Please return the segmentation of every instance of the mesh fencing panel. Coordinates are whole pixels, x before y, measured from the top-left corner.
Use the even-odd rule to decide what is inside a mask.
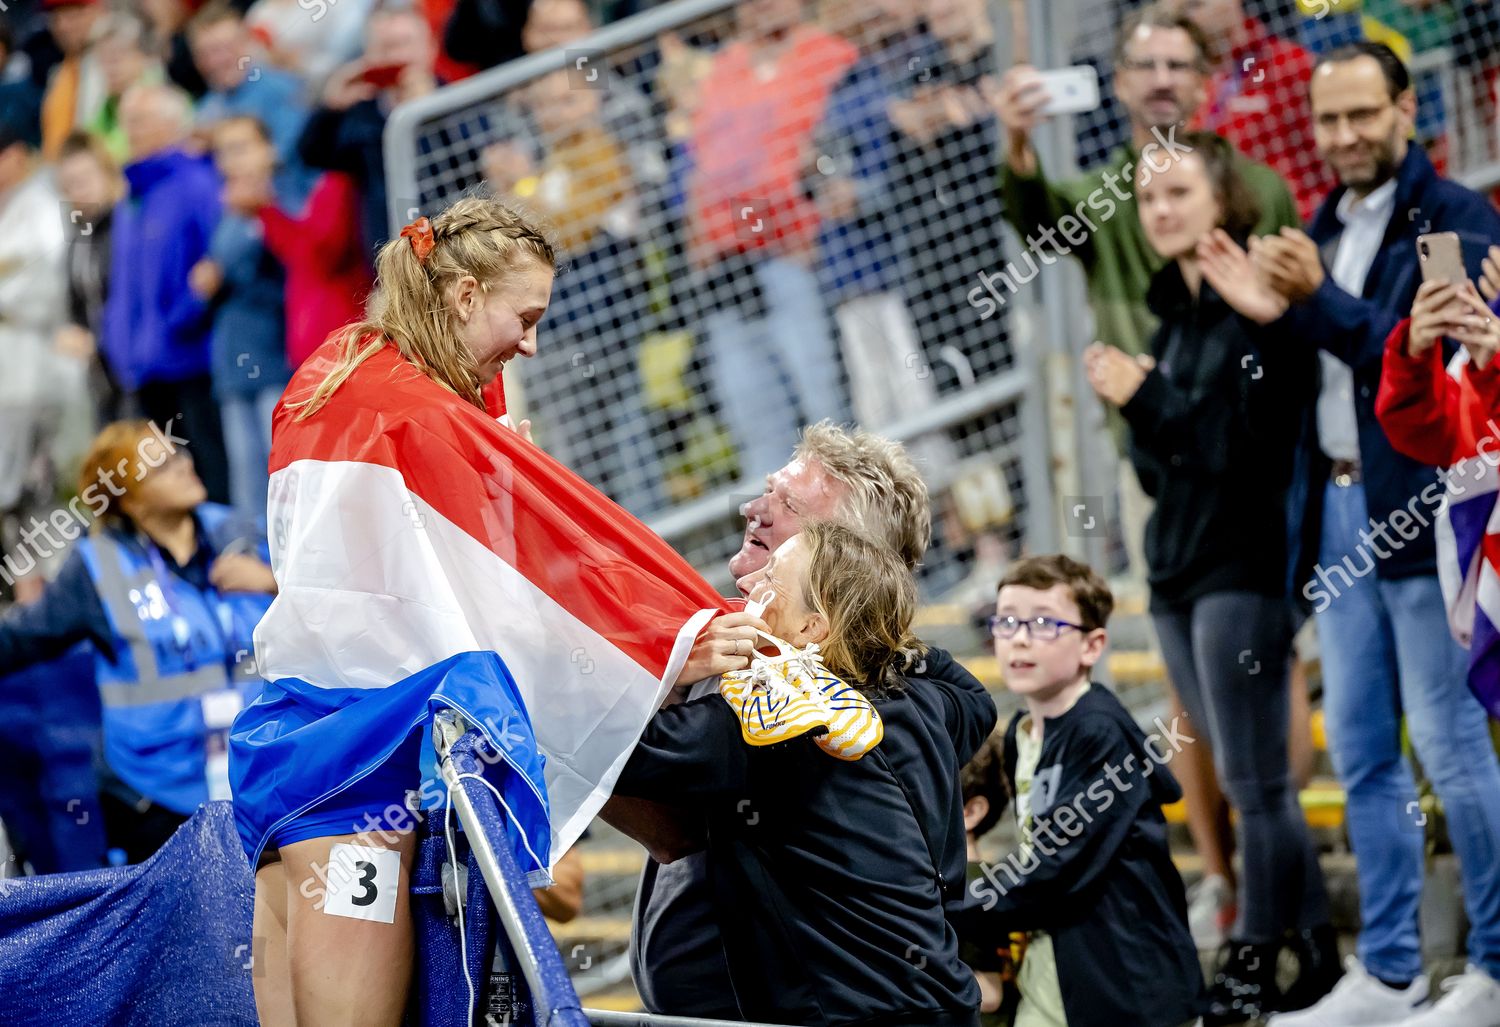
[[[562,244],[563,260],[535,358],[513,366],[507,392],[534,419],[537,442],[657,529],[719,584],[743,526],[739,508],[790,455],[799,427],[823,418],[853,422],[907,441],[935,492],[936,539],[923,573],[928,594],[948,589],[967,574],[976,544],[995,538],[1011,547],[1050,528],[1044,425],[1029,433],[1031,453],[1019,445],[1024,418],[1042,416],[1035,375],[1018,360],[1005,308],[987,316],[973,295],[980,272],[1001,264],[1003,213],[995,183],[996,122],[981,98],[979,80],[995,70],[997,27],[979,0],[935,3],[922,22],[913,8],[832,0],[817,7],[762,1],[742,4],[673,3],[605,30],[575,49],[540,55],[440,94],[407,121],[394,117],[388,138],[393,219],[434,211],[474,187],[486,187],[541,216]]]

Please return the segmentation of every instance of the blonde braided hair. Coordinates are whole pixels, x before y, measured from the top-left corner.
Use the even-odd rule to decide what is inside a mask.
[[[447,295],[449,286],[470,275],[486,290],[504,286],[508,279],[531,264],[555,270],[556,250],[541,228],[521,214],[490,197],[470,196],[457,201],[430,221],[434,246],[420,261],[411,240],[400,236],[383,245],[376,258],[376,286],[368,301],[365,318],[336,332],[341,351],[335,366],[307,399],[287,403],[299,420],[314,414],[363,362],[388,343],[395,345],[404,357],[435,382],[483,409],[481,390],[488,383],[479,381],[471,354],[457,335],[458,315]]]

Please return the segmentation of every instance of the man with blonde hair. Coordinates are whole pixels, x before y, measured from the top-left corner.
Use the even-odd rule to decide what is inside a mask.
[[[740,507],[747,521],[741,547],[728,563],[740,592],[748,597],[776,548],[798,533],[804,520],[833,520],[854,527],[891,547],[908,567],[916,569],[932,535],[928,489],[902,444],[860,429],[847,429],[826,420],[805,428],[789,462],[767,477],[765,492]],[[647,859],[635,908],[631,950],[632,972],[644,1005],[656,1014],[742,1019],[730,980],[719,926],[714,917],[707,866],[701,850],[667,863]],[[941,649],[929,649],[923,661],[907,673],[911,688],[935,689],[954,716],[948,719],[961,765],[970,759],[995,723],[995,707],[984,687]],[[675,691],[679,699],[697,698],[717,688],[717,673],[747,667],[758,643],[759,617],[740,612],[717,617],[699,637]],[[953,884],[952,904],[961,899],[967,857],[961,809],[955,807],[945,836],[929,840],[943,881]],[[918,755],[892,751],[885,756],[897,764]],[[983,728],[975,732],[955,725],[977,723]]]

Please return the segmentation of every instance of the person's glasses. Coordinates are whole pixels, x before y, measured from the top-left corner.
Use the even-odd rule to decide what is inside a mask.
[[[988,623],[992,637],[1008,639],[1013,638],[1024,627],[1032,641],[1051,641],[1057,639],[1064,629],[1086,630],[1083,625],[1044,615],[1023,619],[1010,615],[990,617]]]

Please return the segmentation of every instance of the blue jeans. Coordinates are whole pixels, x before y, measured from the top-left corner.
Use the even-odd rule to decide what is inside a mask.
[[[777,257],[756,263],[754,272],[764,299],[765,317],[747,317],[737,311],[719,311],[706,318],[706,333],[714,381],[723,416],[738,450],[742,480],[754,481],[786,464],[801,427],[827,417],[843,422],[849,415],[831,321],[813,273],[795,262]]]
[[[1324,684],[1324,705],[1333,763],[1347,794],[1347,825],[1357,862],[1363,925],[1357,953],[1368,972],[1388,980],[1408,980],[1421,973],[1418,914],[1423,871],[1423,829],[1412,772],[1401,752],[1402,712],[1415,752],[1444,807],[1449,835],[1460,864],[1463,892],[1471,929],[1468,941],[1469,961],[1500,978],[1500,766],[1488,730],[1488,716],[1466,686],[1466,655],[1450,635],[1438,579],[1433,574],[1383,582],[1373,568],[1352,580],[1317,617]],[[1355,554],[1359,529],[1370,527],[1362,485],[1340,488],[1329,483],[1325,495],[1319,563],[1326,569],[1348,557],[1347,570],[1372,567],[1365,554]]]
[[[251,394],[234,394],[220,398],[220,413],[229,468],[231,503],[240,514],[258,521],[266,516],[272,412],[285,387],[285,383],[278,383]]]

